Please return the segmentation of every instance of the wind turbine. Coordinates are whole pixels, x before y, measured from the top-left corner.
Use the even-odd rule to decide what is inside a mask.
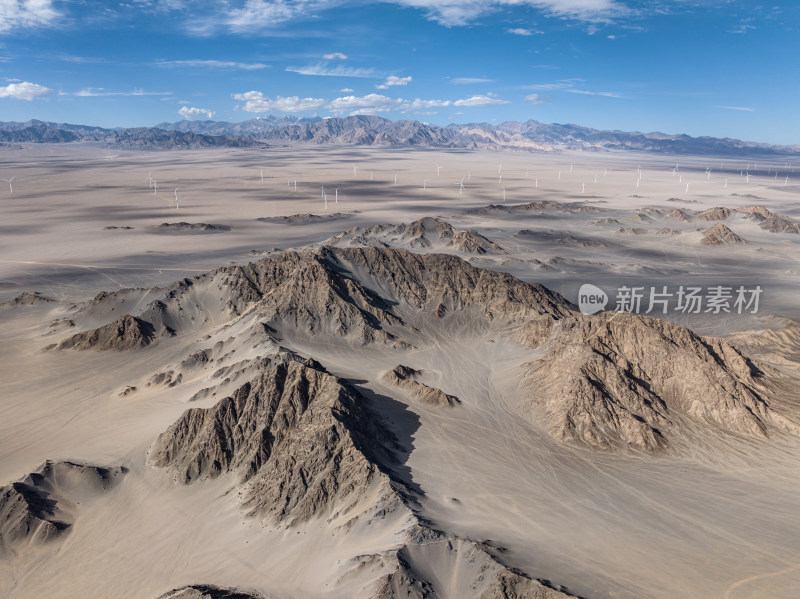
[[[573,171],[573,164],[570,164],[570,171],[568,172],[572,173]]]
[[[441,167],[439,166],[441,165],[436,164],[437,177],[438,175],[439,177]]]
[[[710,168],[707,168],[706,171],[707,176],[707,180],[710,180],[710,177],[711,173]]]
[[[749,184],[749,181],[751,176],[748,171],[746,175],[746,183]]]
[[[726,177],[725,179],[724,188],[727,189],[728,184],[728,180]]]
[[[501,173],[502,169],[502,160],[499,164],[498,171],[498,173]]]
[[[464,186],[463,185],[464,177],[462,177],[461,181],[460,179],[460,184],[459,195],[462,195],[463,190]]]
[[[13,187],[12,182],[15,177],[16,176],[13,176],[9,179],[1,179],[4,181],[8,182],[9,186],[10,194],[13,194]]]
[[[426,188],[427,181],[430,179],[424,179],[423,182],[423,189],[427,189]]]
[[[471,180],[471,169],[468,169],[468,173],[467,178],[468,181]]]
[[[373,171],[370,171],[370,179],[372,182],[373,178]]]
[[[355,165],[353,168],[353,175],[354,177],[357,176],[357,168]]]
[[[535,187],[538,188],[538,183],[539,181],[537,177],[535,180]]]
[[[686,186],[686,193],[690,192],[689,191],[689,185],[691,184],[687,183]]]
[[[178,211],[179,207],[179,203],[178,190],[181,188],[175,188],[174,192],[175,198],[176,208],[176,212]]]
[[[335,191],[335,203],[338,204],[338,188],[336,188]]]
[[[151,175],[153,171],[149,171],[147,180],[149,181],[149,186],[152,190],[153,183],[153,180]]]
[[[155,196],[157,193],[158,186],[157,185],[157,181],[155,180],[153,180],[153,192]]]
[[[506,191],[504,187],[502,188],[503,190],[503,202],[507,201],[506,200]]]
[[[582,192],[580,193],[585,193],[585,183],[582,183]]]
[[[396,173],[394,176],[394,184],[397,185],[397,180],[398,176]]]
[[[264,180],[263,169],[260,170],[261,182],[265,181]]]
[[[560,181],[561,177],[561,172],[559,169],[558,174],[558,178]]]
[[[297,182],[295,178],[294,183],[294,190],[296,193],[297,189]]]

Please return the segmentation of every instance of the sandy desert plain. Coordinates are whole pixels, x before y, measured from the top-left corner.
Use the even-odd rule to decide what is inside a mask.
[[[519,153],[312,147],[161,152],[138,152],[69,144],[0,148],[0,178],[14,177],[12,192],[0,186],[0,485],[0,596],[11,599],[51,597],[165,598],[228,597],[372,599],[407,598],[796,598],[800,590],[800,392],[800,165],[783,158],[716,158],[603,152]],[[761,287],[758,313],[685,314],[672,308],[658,319],[613,311],[615,291],[624,287]],[[578,289],[588,282],[609,293],[608,311],[589,317],[577,311]]]

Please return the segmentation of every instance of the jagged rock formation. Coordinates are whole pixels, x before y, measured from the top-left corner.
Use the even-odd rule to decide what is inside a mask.
[[[585,204],[577,203],[565,203],[548,200],[518,204],[494,204],[479,208],[467,211],[467,214],[474,215],[511,215],[520,216],[528,214],[539,214],[546,211],[553,211],[571,213],[601,213],[603,210]]]
[[[353,227],[325,241],[324,245],[339,247],[402,247],[416,249],[430,249],[441,250],[450,248],[466,254],[481,255],[489,253],[505,253],[502,247],[475,231],[469,230],[457,230],[450,224],[438,218],[426,217],[410,223],[395,226],[388,224],[373,225],[365,228]]]
[[[718,223],[705,232],[704,236],[701,240],[700,243],[704,245],[722,245],[732,243],[744,243],[744,240],[725,225],[721,223]]]
[[[19,550],[28,545],[36,545],[52,541],[70,529],[79,501],[101,494],[116,484],[125,472],[124,468],[94,466],[69,462],[54,462],[48,460],[33,472],[8,486],[0,487],[0,556]]]
[[[444,407],[452,407],[458,405],[460,401],[456,396],[450,395],[437,388],[431,387],[416,380],[422,372],[403,365],[399,365],[386,373],[381,377],[385,381],[399,387],[409,392],[417,399],[421,402],[430,405]]]
[[[554,588],[544,581],[533,579],[518,571],[510,569],[500,564],[492,554],[492,549],[489,545],[445,535],[426,527],[417,525],[408,530],[408,541],[399,549],[385,556],[372,556],[394,565],[393,571],[382,578],[373,599],[395,599],[399,597],[416,599],[452,597],[482,599],[565,599],[576,597],[563,590]]]
[[[785,216],[776,214],[771,214],[761,222],[760,227],[765,230],[774,233],[787,233],[796,234],[800,233],[800,224]]]
[[[325,246],[316,251],[288,252],[269,256],[245,266],[225,267],[197,277],[180,281],[152,301],[135,316],[128,316],[94,330],[78,334],[62,342],[61,347],[132,348],[152,342],[158,330],[160,336],[191,329],[212,319],[216,322],[232,321],[246,313],[258,318],[259,326],[317,336],[345,337],[362,344],[381,342],[400,348],[410,345],[397,335],[413,330],[402,317],[407,310],[441,316],[474,308],[480,312],[478,319],[488,326],[494,319],[526,318],[531,311],[564,314],[569,310],[564,299],[541,286],[524,283],[507,274],[479,269],[452,255],[432,254],[418,255],[403,250],[374,248],[333,248]],[[92,308],[112,315],[115,301],[130,306],[130,293],[118,292],[95,300],[80,313],[85,317]],[[139,292],[139,303],[150,296]]]
[[[127,350],[141,347],[151,344],[157,337],[156,333],[152,324],[141,319],[130,315],[126,315],[113,322],[96,329],[78,333],[64,340],[58,344],[58,349],[99,350]]]
[[[714,207],[695,213],[695,218],[706,221],[719,221],[728,219],[733,212],[731,209],[724,207]]]
[[[296,214],[288,216],[266,217],[257,218],[256,220],[262,222],[273,223],[285,225],[298,225],[339,220],[346,218],[352,215],[345,213],[334,213],[326,215],[321,215],[306,213],[301,214]]]
[[[761,369],[724,341],[697,336],[687,329],[661,320],[624,313],[605,313],[589,318],[563,319],[556,323],[542,319],[534,326],[528,326],[518,339],[547,353],[527,366],[526,376],[530,386],[530,397],[519,409],[544,422],[552,435],[561,441],[581,444],[600,449],[631,448],[648,451],[663,449],[686,435],[693,425],[737,434],[767,436],[771,430],[800,431],[800,427],[771,408],[769,384]]]
[[[243,591],[236,589],[218,587],[217,585],[196,584],[177,588],[159,596],[158,599],[269,599],[260,593]]]
[[[172,223],[165,222],[154,227],[153,230],[159,232],[218,232],[229,231],[230,227],[226,225],[202,223],[190,223],[183,221],[180,222]]]
[[[392,436],[370,416],[365,400],[355,389],[314,363],[304,363],[284,356],[271,362],[260,375],[209,409],[190,409],[155,441],[149,453],[149,463],[159,467],[168,467],[180,482],[186,484],[232,472],[246,488],[244,500],[251,514],[263,516],[278,522],[301,522],[334,510],[346,510],[359,500],[360,495],[374,484],[384,486],[386,495],[391,495],[390,480],[377,464],[391,461]]]
[[[2,303],[0,306],[26,306],[53,302],[54,300],[43,295],[37,291],[32,292],[24,292],[11,300]]]

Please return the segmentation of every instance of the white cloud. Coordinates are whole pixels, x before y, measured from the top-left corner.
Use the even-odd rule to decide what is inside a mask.
[[[748,107],[726,106],[721,106],[719,107],[728,110],[738,111],[745,112],[755,112],[755,109]]]
[[[550,98],[548,96],[544,96],[540,94],[531,94],[524,97],[525,101],[533,105],[540,105],[549,103]]]
[[[189,67],[234,70],[259,70],[271,67],[269,65],[258,63],[247,63],[213,60],[194,60],[159,61],[155,63],[157,66],[172,67]]]
[[[349,112],[353,114],[388,112],[399,109],[402,105],[403,101],[378,94],[368,94],[364,96],[346,96],[334,99],[326,106],[332,111],[338,113]]]
[[[453,103],[449,100],[435,100],[433,99],[429,100],[415,99],[415,100],[408,102],[405,107],[406,110],[418,110],[430,108],[448,107]]]
[[[757,29],[752,25],[746,23],[742,23],[732,28],[728,33],[737,34],[744,34],[751,30]]]
[[[544,16],[569,19],[591,23],[609,22],[634,13],[622,0],[386,0],[390,3],[423,11],[428,19],[448,27],[467,25],[506,7],[524,6],[541,12]],[[313,18],[323,11],[350,3],[350,0],[245,0],[243,4],[232,8],[228,2],[222,3],[223,16],[214,23],[208,23],[209,28],[221,23],[237,33],[275,27],[291,21]]]
[[[341,93],[353,93],[354,91],[353,89],[349,88],[343,88],[338,91]]]
[[[323,59],[328,60],[346,60],[348,56],[344,54],[339,52],[333,52],[335,53],[331,53],[323,55]]]
[[[260,91],[252,91],[241,94],[233,94],[233,99],[245,102],[242,109],[248,112],[261,113],[272,111],[287,112],[291,113],[318,109],[324,106],[327,102],[326,100],[313,98],[285,97],[278,96],[274,99],[264,96]]]
[[[405,86],[413,80],[411,76],[401,78],[396,76],[390,75],[385,79],[384,83],[375,86],[378,89],[387,89],[394,86]]]
[[[235,31],[243,31],[279,25],[304,14],[304,2],[293,2],[258,0],[247,0],[243,7],[229,10],[225,19],[225,24]]]
[[[215,113],[212,111],[207,109],[195,107],[182,106],[179,110],[178,113],[185,118],[190,120],[195,117],[203,115],[207,117],[208,119],[212,119]]]
[[[44,86],[24,81],[19,83],[12,83],[4,87],[0,87],[0,98],[13,98],[22,100],[31,101],[40,96],[52,94],[53,90]]]
[[[391,0],[396,4],[425,10],[427,18],[449,27],[464,25],[501,8],[509,6],[525,6],[537,9],[546,15],[589,22],[607,22],[631,12],[625,5],[617,0]]]
[[[483,107],[501,105],[511,103],[508,101],[502,100],[492,95],[475,95],[468,98],[457,100],[453,103],[454,106],[463,107]]]
[[[493,82],[493,79],[483,78],[472,78],[465,77],[461,78],[455,78],[451,79],[450,83],[457,85],[464,85],[482,83],[486,83]]]
[[[52,0],[0,0],[0,32],[5,32],[20,28],[39,27],[52,25],[61,16],[53,7]]]
[[[541,35],[545,33],[543,31],[533,30],[525,28],[511,28],[506,30],[508,34],[509,33],[514,35],[523,36]]]
[[[103,88],[93,88],[89,87],[74,93],[61,92],[60,95],[73,95],[79,97],[94,97],[117,96],[167,96],[172,95],[172,92],[151,92],[140,89],[135,89],[131,91],[119,92],[114,92],[108,91]]]
[[[302,67],[293,67],[295,66],[286,67],[285,71],[294,72],[302,75],[319,76],[332,76],[362,78],[370,78],[378,76],[372,69],[357,68],[341,66],[329,67],[325,65],[309,65]]]

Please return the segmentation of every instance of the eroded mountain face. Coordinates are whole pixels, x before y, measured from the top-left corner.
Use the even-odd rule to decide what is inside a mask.
[[[399,248],[325,246],[319,249],[271,255],[245,266],[224,267],[163,289],[127,290],[102,295],[69,311],[72,325],[50,351],[122,351],[137,356],[175,345],[185,357],[145,374],[146,387],[186,391],[184,401],[205,403],[187,410],[153,440],[146,457],[149,466],[187,488],[224,480],[240,505],[243,516],[266,526],[293,529],[323,521],[339,534],[377,522],[391,522],[394,543],[381,550],[367,549],[342,566],[341,580],[358,575],[371,581],[358,596],[368,599],[453,597],[558,599],[572,596],[569,591],[515,569],[491,542],[464,538],[420,516],[426,494],[405,465],[410,448],[399,440],[389,398],[369,394],[361,384],[336,375],[314,356],[292,348],[323,344],[353,352],[387,352],[396,366],[364,376],[397,391],[407,410],[433,411],[445,418],[473,408],[422,369],[404,365],[441,342],[441,330],[468,340],[479,336],[514,347],[518,360],[508,371],[516,384],[502,407],[567,447],[613,453],[676,453],[692,448],[696,435],[756,439],[799,433],[796,416],[777,399],[786,375],[753,361],[724,341],[700,336],[666,321],[623,313],[580,314],[558,294],[503,273],[479,269],[452,255],[414,253]],[[77,497],[90,488],[101,502],[104,490],[122,480],[123,469],[48,463],[28,478],[2,489],[0,508],[3,547],[55,538],[70,528]],[[402,229],[377,231],[406,240],[456,240],[459,235],[444,223],[420,221]],[[250,591],[196,584],[169,591],[168,598],[251,597]],[[135,402],[137,387],[131,383],[120,396]],[[478,407],[488,414],[499,408],[488,400]],[[187,384],[202,379],[203,389]]]

